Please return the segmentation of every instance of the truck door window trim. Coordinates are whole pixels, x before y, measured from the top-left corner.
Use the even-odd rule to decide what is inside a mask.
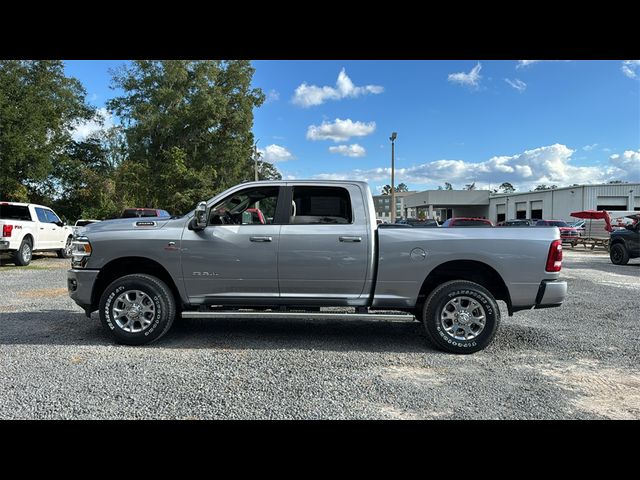
[[[213,208],[217,205],[221,205],[230,199],[235,196],[241,195],[245,192],[252,190],[256,190],[272,188],[278,188],[277,198],[274,217],[273,218],[273,222],[264,224],[265,225],[280,225],[286,222],[281,221],[286,217],[282,213],[286,187],[281,185],[279,186],[265,186],[256,187],[256,186],[249,187],[245,189],[237,190],[209,207],[208,214],[208,228],[219,224],[211,224],[211,213]],[[237,227],[263,225],[259,223],[241,224],[232,224]]]

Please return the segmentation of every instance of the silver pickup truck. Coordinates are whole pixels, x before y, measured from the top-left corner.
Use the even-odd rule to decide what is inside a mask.
[[[565,299],[568,285],[559,278],[563,253],[558,228],[430,228],[385,228],[377,226],[370,186],[360,181],[271,181],[240,184],[197,206],[195,210],[179,218],[120,219],[92,224],[80,232],[73,244],[72,269],[68,271],[68,290],[71,298],[89,314],[98,309],[103,324],[119,343],[138,345],[156,341],[170,329],[175,317],[196,318],[343,316],[408,319],[410,313],[424,324],[427,338],[439,349],[456,353],[471,353],[488,346],[496,332],[501,315],[496,300],[504,301],[510,316],[518,310],[559,306]],[[337,312],[327,312],[327,307],[350,307]]]

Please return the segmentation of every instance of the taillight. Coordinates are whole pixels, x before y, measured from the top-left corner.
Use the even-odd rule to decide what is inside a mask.
[[[13,228],[15,226],[11,225],[5,225],[7,224],[3,225],[2,236],[5,237],[11,237]]]
[[[562,261],[562,244],[561,240],[554,240],[551,244],[549,251],[545,270],[548,272],[557,272],[561,271]]]

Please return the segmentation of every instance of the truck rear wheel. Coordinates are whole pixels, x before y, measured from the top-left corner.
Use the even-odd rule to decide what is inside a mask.
[[[32,243],[29,238],[25,237],[22,241],[18,250],[19,251],[14,252],[13,258],[16,266],[26,266],[30,264],[32,257]]]
[[[175,300],[172,292],[164,282],[154,276],[143,274],[133,274],[118,278],[109,285],[102,293],[99,306],[100,316],[103,325],[110,333],[118,343],[129,345],[141,345],[150,343],[162,337],[170,328],[173,322],[176,312]]]
[[[455,280],[447,282],[434,289],[425,302],[422,314],[422,318],[428,339],[438,348],[451,353],[468,354],[476,352],[486,347],[492,340],[496,333],[500,318],[500,312],[496,301],[490,292],[479,284],[468,281]]]

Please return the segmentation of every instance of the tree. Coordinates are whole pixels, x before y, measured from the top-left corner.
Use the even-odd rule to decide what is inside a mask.
[[[401,192],[408,192],[408,186],[404,183],[400,183],[400,184],[396,186],[394,190],[396,193]],[[381,193],[383,195],[390,195],[391,193],[391,186],[388,184],[382,188]]]
[[[126,138],[126,154],[117,175],[118,190],[131,206],[166,208],[172,213],[187,211],[199,201],[240,182],[254,179],[253,160],[253,108],[261,105],[265,98],[262,90],[250,86],[254,71],[249,61],[136,61],[113,74],[113,84],[124,91],[123,95],[110,100],[106,105],[122,119]]]
[[[453,190],[452,184],[448,182],[445,182],[444,185],[444,190]]]
[[[474,190],[476,189],[475,184],[475,182],[473,182],[473,183],[465,185],[465,190]]]
[[[620,180],[612,180],[606,183],[613,184],[622,184],[627,183],[627,182]]]
[[[535,187],[534,191],[548,190],[550,188],[545,184],[540,184]]]
[[[501,193],[512,193],[516,190],[511,183],[507,182],[504,182],[497,188],[503,192]]]
[[[86,92],[78,80],[65,75],[63,61],[29,61],[6,60],[0,62],[0,197],[6,200],[34,201],[47,198],[50,185],[41,184],[49,177],[61,155],[65,155],[65,148],[70,141],[72,128],[79,122],[94,117],[94,112],[85,102]]]

